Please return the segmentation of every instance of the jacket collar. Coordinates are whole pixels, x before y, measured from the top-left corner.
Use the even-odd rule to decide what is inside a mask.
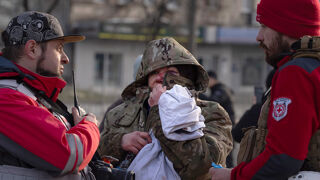
[[[288,56],[283,57],[277,64],[277,68],[281,67],[283,65],[290,60],[291,60],[291,56],[288,55]]]
[[[36,73],[32,72],[25,68],[1,56],[0,57],[0,78],[2,79],[11,78],[20,80],[26,83],[32,87],[40,91],[42,91],[50,98],[54,101],[56,101],[60,92],[61,92],[64,87],[65,87],[66,83],[65,81],[57,77],[48,77],[42,76]]]

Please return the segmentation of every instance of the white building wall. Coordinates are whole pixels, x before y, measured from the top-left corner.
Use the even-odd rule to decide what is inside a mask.
[[[93,50],[92,46],[98,46],[87,40],[84,41],[79,43],[75,43],[74,62],[75,79],[78,89],[90,89],[93,85],[94,64],[93,63],[94,59]]]
[[[136,58],[139,54],[143,53],[144,47],[144,43],[138,42],[133,42],[113,41],[94,39],[88,39],[81,43],[77,43],[75,49],[75,73],[77,84],[80,89],[98,92],[119,95],[124,88],[133,81],[133,66]],[[118,53],[122,55],[122,71],[118,74],[121,78],[120,86],[116,86],[108,84],[108,82],[99,82],[101,83],[95,81],[95,53]],[[85,82],[87,83],[80,83]]]

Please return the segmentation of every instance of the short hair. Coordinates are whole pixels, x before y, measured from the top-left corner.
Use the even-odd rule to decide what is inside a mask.
[[[209,77],[216,79],[217,79],[217,75],[215,71],[209,71],[207,72]]]
[[[13,61],[13,62],[17,63],[20,58],[22,57],[23,53],[23,51],[24,45],[19,45],[15,46],[12,46],[6,47],[2,49],[2,56],[9,60]]]
[[[17,63],[19,59],[23,56],[23,49],[25,45],[17,45],[15,46],[9,46],[2,49],[2,56],[7,59],[16,63]],[[37,43],[39,44],[42,51],[43,52],[45,52],[47,48],[47,42],[40,42],[42,43]]]

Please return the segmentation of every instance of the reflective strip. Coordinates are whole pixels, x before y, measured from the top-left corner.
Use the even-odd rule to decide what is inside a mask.
[[[1,88],[8,88],[16,90],[22,93],[36,101],[37,98],[35,96],[33,92],[32,92],[21,83],[22,84],[18,84],[16,80],[10,79],[3,79],[5,80],[0,80],[0,84]]]
[[[83,161],[83,145],[78,135],[74,134],[68,134],[67,132],[66,137],[69,145],[70,151],[70,156],[64,169],[62,173],[63,174],[68,172],[71,171],[75,164],[76,162],[76,166],[73,172],[78,172],[79,167]],[[78,156],[78,161],[77,158],[77,154]],[[77,163],[76,161],[77,159]]]
[[[80,173],[71,174],[63,175],[65,176],[54,177],[49,174],[45,171],[43,171],[33,168],[34,169],[29,168],[25,168],[13,166],[5,165],[0,165],[0,180],[81,180],[83,179]]]
[[[6,153],[6,151],[11,154],[18,159],[20,159],[25,162],[32,165],[34,167],[48,171],[58,175],[61,171],[62,170],[56,167],[52,164],[48,162],[24,148],[6,136],[1,133],[0,134],[0,149],[2,148]]]
[[[64,170],[63,168],[62,174],[63,174],[67,173],[71,171],[76,161],[77,149],[75,140],[76,140],[75,136],[74,134],[70,134],[66,133],[66,139],[67,139],[70,150],[70,155],[68,160],[66,164]]]
[[[74,171],[74,172],[78,172],[79,167],[83,161],[83,145],[78,135],[74,134],[73,134],[75,137],[76,142],[77,146],[78,154],[78,159],[75,170]]]

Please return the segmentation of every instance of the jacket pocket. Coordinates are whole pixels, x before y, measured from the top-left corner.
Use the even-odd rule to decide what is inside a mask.
[[[248,162],[252,160],[254,148],[255,146],[256,136],[256,132],[257,130],[255,126],[251,126],[242,130],[246,133],[244,133],[244,137],[242,139],[240,143],[240,147],[237,159],[237,164],[239,164],[242,162]]]

